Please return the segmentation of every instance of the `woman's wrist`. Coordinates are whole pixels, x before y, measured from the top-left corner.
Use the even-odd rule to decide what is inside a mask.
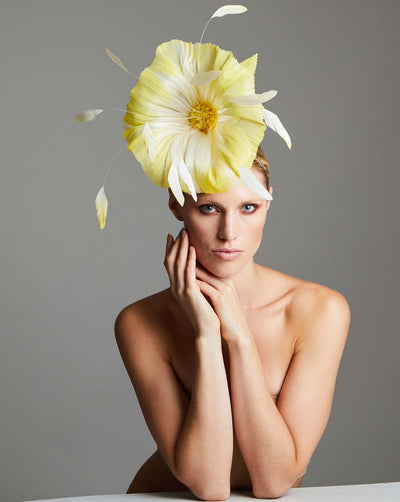
[[[205,347],[210,346],[221,345],[221,337],[220,330],[215,328],[200,328],[195,330],[196,339],[195,337],[196,344],[200,347]]]

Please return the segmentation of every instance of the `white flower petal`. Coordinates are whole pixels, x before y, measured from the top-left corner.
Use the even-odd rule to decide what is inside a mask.
[[[211,18],[218,17],[222,17],[228,14],[239,14],[247,11],[248,10],[245,6],[239,5],[225,5],[216,10]]]
[[[291,141],[290,137],[277,115],[270,111],[264,108],[263,111],[264,120],[267,126],[271,128],[272,130],[276,132],[283,138],[287,145],[290,150],[291,148]]]
[[[256,177],[251,171],[251,170],[239,165],[240,178],[243,184],[251,191],[257,195],[267,200],[273,200],[272,196],[266,188],[260,183]]]
[[[151,161],[154,161],[156,153],[156,145],[153,133],[150,126],[148,122],[146,122],[144,126],[143,133],[143,138],[145,145],[146,150],[148,155],[149,155]]]
[[[219,77],[222,72],[219,70],[211,70],[213,71],[208,71],[199,73],[192,78],[190,82],[193,85],[197,86],[201,86],[209,83]]]
[[[277,90],[271,90],[260,94],[242,96],[230,97],[230,101],[237,104],[245,106],[251,106],[259,104],[268,101],[273,98],[277,95]]]
[[[85,122],[93,120],[96,116],[104,111],[103,109],[89,109],[75,116],[75,121],[80,122]]]
[[[105,227],[107,213],[108,205],[108,201],[106,195],[105,196],[104,186],[102,186],[97,194],[95,201],[95,205],[96,209],[98,222],[101,230]]]
[[[177,162],[179,175],[180,177],[187,186],[189,189],[192,197],[196,202],[197,200],[197,195],[195,187],[193,181],[192,177],[184,161],[182,156],[180,156],[180,160]]]
[[[180,205],[183,207],[184,203],[184,198],[182,190],[180,185],[178,172],[177,167],[174,161],[173,161],[168,174],[168,180],[169,186],[175,197]]]

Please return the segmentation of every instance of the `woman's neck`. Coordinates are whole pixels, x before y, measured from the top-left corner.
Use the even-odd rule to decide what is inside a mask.
[[[263,267],[262,267],[251,260],[241,269],[235,274],[231,276],[232,280],[233,280],[239,297],[240,303],[245,310],[255,308],[259,305],[260,301],[261,271]]]

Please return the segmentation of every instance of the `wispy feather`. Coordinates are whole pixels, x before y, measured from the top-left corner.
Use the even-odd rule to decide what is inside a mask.
[[[219,8],[218,8],[210,18],[206,24],[204,28],[200,39],[200,43],[201,43],[206,29],[211,20],[216,17],[222,17],[228,14],[239,14],[247,11],[247,7],[240,5],[225,5]]]
[[[108,201],[104,190],[104,186],[102,186],[96,196],[95,200],[95,204],[97,215],[98,222],[101,230],[105,227],[107,213],[108,205]]]
[[[75,121],[78,122],[87,122],[92,120],[98,115],[104,111],[103,109],[89,109],[75,116]]]
[[[239,14],[247,11],[248,10],[245,6],[239,5],[225,5],[216,10],[211,18],[218,17],[222,17],[228,14]]]
[[[114,62],[124,70],[129,73],[130,73],[129,71],[121,60],[120,58],[119,58],[114,54],[106,48],[107,55],[108,55],[113,62]]]

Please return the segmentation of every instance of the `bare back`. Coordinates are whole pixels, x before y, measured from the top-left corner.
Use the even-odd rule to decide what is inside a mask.
[[[262,270],[259,288],[259,305],[245,311],[247,322],[256,342],[270,394],[277,400],[293,355],[296,349],[296,343],[303,320],[300,306],[310,295],[306,293],[311,289],[315,292],[323,294],[332,290],[318,284],[311,283],[265,267],[258,266]],[[189,400],[192,393],[195,362],[194,334],[192,326],[173,296],[171,290],[167,289],[136,302],[125,309],[140,308],[140,312],[147,320],[149,328],[148,336],[156,337],[161,356],[171,365]],[[187,487],[174,477],[158,448],[139,470],[126,493],[160,491],[187,491]],[[251,480],[235,436],[231,474],[231,490],[251,490]],[[229,383],[229,348],[222,338],[222,347],[225,366]],[[300,486],[302,477],[292,486]]]

